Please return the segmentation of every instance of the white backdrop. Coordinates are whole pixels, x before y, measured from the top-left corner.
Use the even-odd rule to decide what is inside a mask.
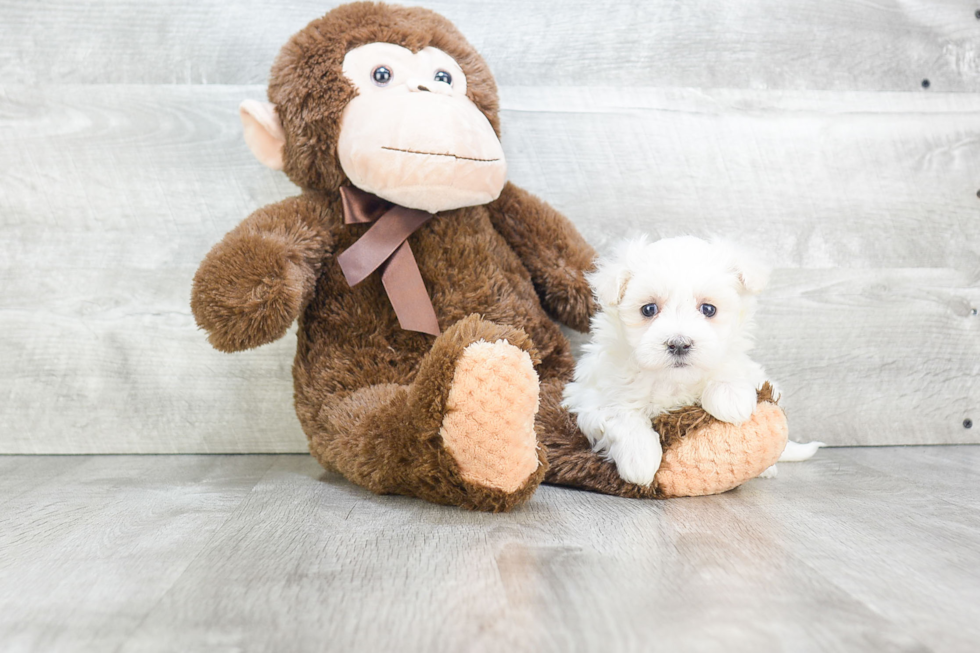
[[[426,2],[455,22],[484,55],[501,84],[503,140],[512,179],[564,211],[602,252],[614,238],[643,231],[656,236],[718,234],[753,247],[775,266],[772,285],[761,301],[758,356],[782,387],[794,437],[844,445],[980,442],[980,24],[970,3],[951,0],[884,0],[879,3],[766,0],[598,3],[575,1]],[[235,108],[243,98],[262,98],[270,62],[287,37],[335,3],[101,0],[36,2],[0,0],[0,453],[305,451],[305,441],[292,410],[290,369],[295,337],[250,352],[226,356],[211,349],[189,315],[189,281],[206,250],[252,211],[297,191],[282,175],[262,169],[243,145]]]

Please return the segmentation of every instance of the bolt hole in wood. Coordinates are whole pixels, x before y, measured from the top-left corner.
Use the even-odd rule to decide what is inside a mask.
[[[931,82],[927,79],[923,79],[921,83],[921,85],[923,89],[927,89],[931,86]]]
[[[980,20],[980,9],[979,9],[974,12],[974,15],[977,20]]]
[[[973,423],[971,419],[968,418],[963,420],[963,427],[966,429],[971,429],[973,425]]]

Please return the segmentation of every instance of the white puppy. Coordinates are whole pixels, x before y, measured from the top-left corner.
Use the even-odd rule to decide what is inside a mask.
[[[699,403],[710,414],[722,421],[738,424],[750,418],[757,404],[756,389],[767,379],[763,368],[748,357],[755,300],[768,281],[769,270],[725,243],[709,243],[691,236],[649,242],[644,238],[626,242],[589,277],[601,309],[592,321],[592,339],[577,365],[574,380],[565,387],[564,404],[576,415],[579,427],[598,450],[614,461],[623,480],[642,485],[650,485],[661,463],[662,450],[658,433],[652,428],[651,418],[674,409]]]

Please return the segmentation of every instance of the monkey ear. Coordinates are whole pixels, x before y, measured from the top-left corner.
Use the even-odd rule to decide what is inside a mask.
[[[285,142],[285,135],[273,104],[254,100],[244,100],[239,107],[239,113],[244,129],[244,138],[253,155],[263,164],[270,168],[277,170],[283,170],[283,149]]]

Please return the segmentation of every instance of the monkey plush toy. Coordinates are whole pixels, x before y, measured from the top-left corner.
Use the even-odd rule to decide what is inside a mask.
[[[657,498],[723,492],[753,477],[775,462],[787,440],[782,411],[764,396],[752,420],[737,428],[688,414],[664,444],[664,462],[653,484],[645,488],[621,481],[613,465],[596,456],[560,403],[563,386],[574,370],[568,344],[557,323],[585,332],[595,305],[583,273],[592,267],[594,252],[565,217],[508,181],[499,128],[496,86],[485,62],[448,20],[428,10],[358,2],[336,8],[292,37],[274,62],[268,92],[271,103],[243,102],[240,111],[247,143],[260,162],[285,172],[303,193],[254,212],[209,252],[194,278],[192,310],[215,348],[228,352],[249,349],[281,338],[294,320],[300,320],[294,369],[295,407],[313,454],[323,466],[374,492],[406,494],[434,502],[487,511],[507,510],[528,500],[542,481],[628,496]]]

